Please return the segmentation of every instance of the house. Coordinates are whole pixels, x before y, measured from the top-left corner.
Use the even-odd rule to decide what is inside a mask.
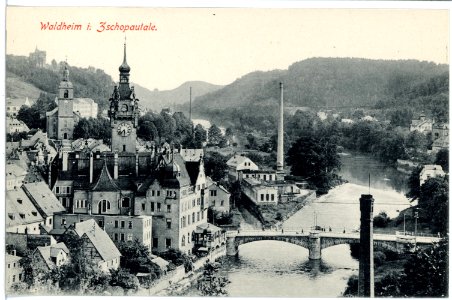
[[[110,147],[102,142],[104,141],[102,140],[98,140],[90,138],[86,139],[81,138],[76,140],[72,141],[71,146],[72,151],[81,151],[85,149],[87,149],[94,152],[105,152],[110,151]]]
[[[445,173],[440,165],[424,165],[424,166],[420,174],[420,186],[422,186],[429,178],[433,178],[445,176]]]
[[[210,177],[207,177],[207,186],[209,197],[209,207],[211,207],[214,211],[219,212],[229,212],[230,210],[230,202],[231,194],[221,185],[211,180]]]
[[[6,166],[6,190],[13,190],[16,188],[21,187],[24,181],[27,174],[27,171],[23,168],[18,165],[11,163],[7,163]]]
[[[66,245],[62,242],[56,244],[45,246],[41,246],[36,248],[32,254],[32,258],[33,266],[45,270],[51,270],[57,267],[59,267],[67,263],[70,258],[70,254],[68,249]]]
[[[131,241],[137,240],[151,251],[152,241],[152,216],[139,216],[117,215],[102,215],[96,214],[92,215],[86,214],[60,214],[54,217],[54,228],[49,232],[50,234],[59,235],[63,234],[66,228],[76,223],[82,222],[86,220],[93,219],[98,225],[101,228],[105,231],[114,242]]]
[[[8,116],[16,118],[19,111],[22,106],[30,107],[34,103],[27,97],[25,98],[7,98],[6,101],[6,112],[7,116]]]
[[[202,252],[208,252],[211,250],[216,249],[226,244],[226,232],[222,229],[210,223],[205,223],[207,224],[198,225],[194,232],[193,241],[195,245],[195,250]]]
[[[260,180],[269,182],[278,180],[277,174],[276,171],[272,170],[242,170],[238,172],[238,174],[239,180],[243,180],[245,178],[255,178]]]
[[[432,129],[432,135],[433,141],[432,148],[432,152],[435,153],[442,149],[448,149],[449,147],[449,124],[445,123],[434,123]]]
[[[98,112],[98,105],[93,99],[89,98],[75,98],[73,101],[73,111],[77,113],[81,118],[97,118]]]
[[[278,188],[272,184],[264,182],[254,178],[245,178],[242,182],[242,192],[253,202],[258,205],[274,205],[278,204],[279,199],[278,194]]]
[[[8,291],[11,287],[13,284],[21,282],[24,278],[23,269],[19,261],[23,258],[22,257],[15,255],[10,254],[6,254],[5,259],[5,289]]]
[[[17,119],[13,117],[10,117],[6,118],[6,133],[9,134],[22,132],[26,132],[30,131],[30,130],[26,124],[24,122]]]
[[[6,232],[32,234],[40,234],[40,225],[44,224],[44,219],[38,211],[38,210],[25,192],[21,187],[17,187],[14,189],[6,191]]]
[[[413,119],[410,126],[410,131],[417,131],[421,133],[427,133],[432,132],[433,120],[426,118],[425,114],[422,113],[419,117],[418,119]]]
[[[64,213],[66,210],[51,191],[46,183],[42,181],[39,182],[27,183],[22,186],[24,191],[37,209],[40,215],[44,218],[44,222],[43,226],[47,226],[52,229],[54,222],[54,215]]]
[[[117,269],[120,264],[120,258],[121,254],[113,242],[105,231],[101,229],[93,219],[89,219],[89,220],[73,224],[68,229],[77,234],[83,241],[82,247],[86,258],[90,259],[92,263],[96,264],[102,271],[107,272],[111,269]]]
[[[244,170],[258,170],[259,168],[255,163],[245,156],[237,155],[235,154],[234,156],[230,158],[227,162],[229,179],[233,181],[237,180],[239,179],[238,174],[239,171]]]

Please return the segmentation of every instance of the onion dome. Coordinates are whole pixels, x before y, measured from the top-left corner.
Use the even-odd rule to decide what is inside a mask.
[[[119,71],[122,73],[129,73],[131,69],[130,70],[130,66],[127,64],[126,57],[126,45],[124,42],[124,57],[123,62],[119,68]]]

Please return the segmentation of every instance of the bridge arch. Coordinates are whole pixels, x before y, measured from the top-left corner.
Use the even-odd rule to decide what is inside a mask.
[[[238,251],[238,247],[241,245],[258,241],[279,241],[294,244],[302,247],[309,250],[310,246],[309,245],[309,238],[308,236],[304,237],[286,236],[248,236],[240,237],[242,236],[237,236],[234,241],[235,247]]]

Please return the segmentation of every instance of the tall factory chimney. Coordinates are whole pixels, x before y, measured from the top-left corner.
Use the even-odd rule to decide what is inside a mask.
[[[360,200],[360,210],[361,214],[360,227],[360,239],[359,270],[358,293],[358,297],[374,297],[374,271],[373,248],[373,206],[374,200],[371,194],[362,194]]]
[[[280,95],[281,93],[280,101],[279,110],[278,131],[278,135],[277,156],[277,171],[283,171],[284,165],[284,122],[283,115],[284,111],[283,104],[283,84],[284,83],[280,82]]]

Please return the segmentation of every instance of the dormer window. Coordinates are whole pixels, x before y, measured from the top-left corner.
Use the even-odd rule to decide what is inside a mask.
[[[35,216],[37,216],[37,212],[36,211],[32,211],[32,215]]]
[[[22,219],[25,219],[25,214],[23,213],[21,213],[19,214]]]
[[[19,198],[18,197],[17,202],[20,204],[24,203],[23,202],[23,200]]]
[[[10,220],[15,220],[15,218],[14,214],[10,213],[8,213],[8,216]]]

